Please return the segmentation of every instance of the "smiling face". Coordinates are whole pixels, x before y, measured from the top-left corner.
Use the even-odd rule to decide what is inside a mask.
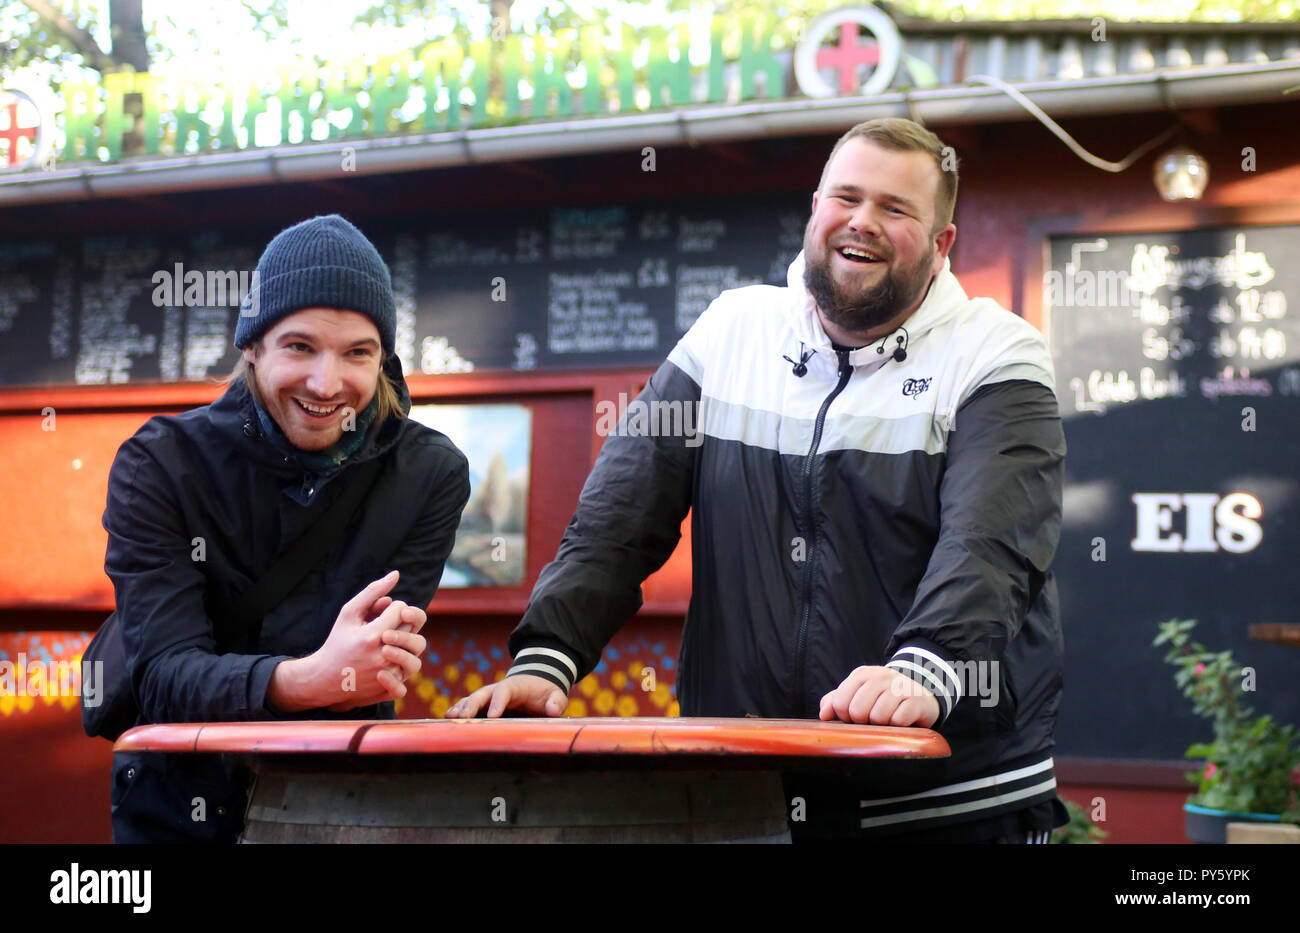
[[[839,148],[826,168],[822,186],[814,196],[812,213],[804,238],[805,284],[815,301],[824,329],[836,343],[861,346],[891,332],[921,304],[931,278],[941,269],[957,232],[952,223],[933,233],[940,170],[928,153],[920,151],[894,151],[862,138],[852,138]]]
[[[304,451],[326,450],[341,438],[345,425],[352,425],[374,397],[380,376],[381,348],[379,331],[371,319],[357,312],[311,307],[285,317],[264,334],[259,347],[249,346],[243,350],[244,359],[251,365],[263,406],[293,446]]]

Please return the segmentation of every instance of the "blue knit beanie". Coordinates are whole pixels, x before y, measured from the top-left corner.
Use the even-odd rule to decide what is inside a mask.
[[[378,329],[383,349],[391,356],[394,351],[396,313],[390,273],[375,247],[357,228],[337,214],[314,217],[282,231],[267,246],[258,263],[252,287],[241,306],[235,332],[235,347],[241,349],[260,338],[281,319],[304,308],[322,307],[354,311],[370,317]]]

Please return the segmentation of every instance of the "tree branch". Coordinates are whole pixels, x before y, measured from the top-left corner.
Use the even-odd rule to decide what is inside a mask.
[[[114,70],[119,63],[111,56],[105,53],[88,33],[71,20],[61,11],[45,0],[23,0],[23,2],[63,36],[73,47],[85,57],[89,65],[102,73]]]

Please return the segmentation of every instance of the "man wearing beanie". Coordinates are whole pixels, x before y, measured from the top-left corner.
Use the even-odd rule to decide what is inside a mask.
[[[109,536],[105,568],[114,585],[124,661],[138,723],[394,717],[393,700],[405,695],[404,681],[419,670],[426,640],[419,634],[470,491],[466,458],[445,436],[406,418],[411,402],[394,347],[395,308],[389,272],[373,245],[351,223],[333,214],[308,220],[279,233],[265,249],[238,319],[234,343],[243,356],[220,400],[180,415],[154,417],[120,448],[110,474],[104,525]],[[236,762],[189,755],[114,755],[112,786],[114,842],[233,842],[241,831],[250,774]],[[313,564],[285,573],[293,557],[334,523],[338,538]]]

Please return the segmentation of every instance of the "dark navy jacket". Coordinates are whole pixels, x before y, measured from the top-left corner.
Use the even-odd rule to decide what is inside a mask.
[[[319,709],[284,717],[267,708],[266,694],[273,669],[281,661],[308,655],[323,645],[343,604],[369,583],[396,568],[402,576],[391,597],[425,608],[436,591],[469,491],[467,460],[447,437],[412,420],[393,418],[371,429],[361,448],[332,473],[319,475],[306,470],[288,450],[263,435],[248,387],[236,382],[217,402],[178,415],[154,417],[121,446],[110,473],[104,525],[109,535],[105,569],[113,582],[127,658],[143,723],[269,720],[275,718],[393,718],[392,702],[339,714]],[[238,763],[179,755],[115,755],[112,792],[116,841],[233,841],[241,825],[249,773]],[[327,510],[364,461],[382,457],[385,465],[340,544],[263,621],[258,643],[216,644],[213,626],[288,546]],[[386,370],[398,387],[403,410],[411,407],[398,359],[390,358]]]

